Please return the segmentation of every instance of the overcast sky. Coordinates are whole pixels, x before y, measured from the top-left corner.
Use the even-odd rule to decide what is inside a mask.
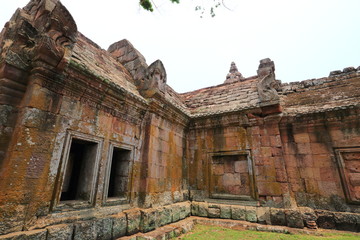
[[[351,66],[358,67],[360,63],[360,0],[223,0],[232,11],[223,8],[217,9],[214,19],[205,13],[203,19],[194,9],[197,4],[206,4],[214,0],[180,0],[181,4],[171,4],[169,0],[154,0],[158,8],[152,13],[146,12],[139,7],[137,0],[62,0],[63,5],[69,10],[76,22],[80,32],[105,49],[114,42],[126,38],[143,54],[149,64],[158,59],[163,62],[167,72],[167,83],[178,92],[185,92],[223,83],[233,60],[242,74],[246,77],[255,75],[259,64],[259,60],[268,57],[275,61],[276,77],[284,83],[328,76],[329,72]],[[25,6],[29,0],[0,0],[0,25],[5,25],[17,8]]]

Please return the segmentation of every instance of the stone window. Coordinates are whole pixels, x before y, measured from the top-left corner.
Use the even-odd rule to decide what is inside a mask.
[[[343,148],[341,149],[335,149],[336,154],[337,158],[337,162],[339,167],[339,171],[342,182],[343,187],[346,198],[349,203],[360,204],[360,148]]]
[[[56,191],[55,208],[59,209],[66,208],[79,208],[92,206],[94,202],[96,183],[102,140],[98,138],[74,132],[69,132],[66,139],[60,170],[58,175]]]
[[[210,197],[218,199],[239,200],[253,200],[257,198],[255,196],[254,185],[253,166],[249,151],[236,151],[232,152],[211,153],[210,176]]]
[[[122,145],[112,143],[109,148],[108,161],[106,175],[104,191],[104,199],[106,204],[119,204],[128,203],[129,199],[129,195],[131,171],[132,161],[133,155],[132,146]]]

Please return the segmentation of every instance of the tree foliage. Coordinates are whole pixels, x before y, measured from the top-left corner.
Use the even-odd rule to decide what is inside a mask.
[[[203,15],[209,13],[211,17],[214,17],[215,15],[215,9],[221,6],[222,5],[226,7],[224,3],[224,0],[208,0],[213,2],[212,3],[210,6],[210,7],[202,5],[197,5],[194,10],[200,12],[200,17],[203,17]],[[139,0],[140,6],[146,10],[152,12],[154,11],[153,4],[154,6],[154,0]],[[171,1],[173,3],[180,3],[180,0],[168,0]]]
[[[154,8],[153,10],[153,5],[151,0],[140,0],[140,5],[146,10],[153,12]],[[179,0],[169,0],[173,3],[178,3],[181,1]]]

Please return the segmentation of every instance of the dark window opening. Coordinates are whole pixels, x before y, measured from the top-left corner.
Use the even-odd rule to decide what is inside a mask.
[[[108,189],[108,193],[107,198],[127,198],[128,187],[129,171],[129,167],[131,151],[115,147],[113,149],[110,169],[110,173]]]
[[[71,145],[66,166],[64,173],[64,178],[60,200],[60,201],[75,200],[90,200],[90,194],[92,187],[93,176],[94,172],[93,169],[95,165],[96,154],[97,148],[97,143],[76,139],[72,139]]]

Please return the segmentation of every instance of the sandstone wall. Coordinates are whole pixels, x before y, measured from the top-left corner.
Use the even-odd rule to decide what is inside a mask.
[[[93,95],[88,93],[99,87],[95,81],[85,86],[81,86],[81,90],[89,94],[77,94],[74,88],[66,90],[60,89],[53,83],[54,79],[44,79],[44,76],[33,75],[28,86],[27,92],[19,110],[20,114],[17,119],[13,137],[7,150],[1,177],[1,202],[3,213],[12,217],[4,223],[9,224],[11,219],[26,223],[39,216],[48,214],[51,209],[55,209],[59,200],[61,177],[64,173],[61,169],[64,159],[64,153],[69,135],[73,135],[78,138],[97,143],[99,158],[95,165],[93,194],[90,200],[92,206],[100,206],[104,200],[104,182],[110,143],[129,147],[133,153],[134,179],[140,178],[141,161],[140,154],[140,141],[144,138],[143,121],[144,114],[139,111],[145,106],[139,106],[139,110],[135,110],[136,102],[132,110],[124,109],[116,114],[128,115],[128,120],[113,115],[101,109],[97,102],[99,97],[103,97],[103,102],[109,104],[109,96],[106,97],[98,91]],[[138,190],[135,185],[132,191],[132,197],[136,197]],[[73,81],[76,79],[67,79],[63,83],[65,87],[68,81]],[[52,87],[56,87],[57,92],[48,89]],[[85,79],[77,78],[76,81],[80,82]]]
[[[195,119],[190,128],[188,138],[189,185],[194,199],[206,198],[211,197],[212,192],[214,191],[213,187],[225,187],[227,189],[219,189],[220,192],[232,195],[245,195],[254,200],[261,200],[271,205],[284,206],[283,197],[286,196],[286,200],[289,201],[289,194],[287,177],[283,160],[283,153],[282,146],[278,124],[280,117],[276,114],[265,117],[261,117],[262,111],[259,109],[243,113],[199,119]],[[225,164],[219,164],[214,159],[224,156],[245,156],[246,161],[234,160],[232,165],[231,161],[223,160]],[[227,188],[226,185],[233,186],[233,189]],[[222,198],[226,199],[225,194]]]
[[[131,75],[125,68],[103,50],[79,33],[72,18],[59,1],[37,1],[33,0],[24,9],[18,10],[2,32],[1,39],[0,80],[0,142],[0,234],[28,229],[38,222],[48,218],[50,224],[83,220],[97,216],[103,218],[130,208],[157,206],[185,200],[187,195],[183,160],[185,128],[188,120],[186,116],[166,101],[163,96],[149,100],[144,99],[138,92],[135,85],[130,81]],[[23,38],[19,40],[19,33]]]
[[[144,143],[144,152],[143,159],[147,161],[147,165],[145,197],[143,201],[144,206],[157,206],[182,201],[187,199],[186,172],[183,170],[187,168],[184,163],[185,158],[184,154],[185,150],[185,136],[184,125],[166,118],[155,113],[152,112],[146,134],[146,139]]]
[[[18,118],[13,120],[15,124],[11,141],[6,151],[2,167],[0,204],[1,212],[1,232],[9,232],[30,226],[41,216],[82,209],[104,209],[102,215],[113,214],[128,208],[138,206],[159,206],[187,200],[187,188],[183,169],[185,138],[184,126],[186,122],[174,121],[168,117],[174,115],[168,108],[168,113],[155,110],[158,106],[154,103],[151,107],[144,102],[134,98],[94,77],[90,78],[78,70],[76,65],[71,65],[67,73],[69,77],[60,79],[56,76],[32,75],[24,99],[18,108],[19,114]],[[82,140],[97,145],[96,158],[91,170],[86,173],[94,179],[89,183],[90,193],[87,202],[77,201],[73,203],[61,200],[61,190],[64,186],[66,170],[67,152],[71,151],[71,143],[77,140]],[[109,164],[114,147],[130,152],[125,199],[111,199],[108,195],[110,180]],[[109,211],[105,206],[119,206]],[[6,115],[2,120],[7,120]],[[154,108],[155,114],[150,108]]]
[[[341,171],[349,168],[345,159],[345,165],[342,165],[340,154],[344,151],[353,155],[355,158],[359,151],[358,149],[360,137],[359,126],[360,123],[358,118],[359,110],[353,108],[349,109],[313,114],[309,114],[301,117],[284,119],[281,124],[281,133],[284,149],[286,168],[292,192],[294,192],[298,205],[331,210],[346,211],[350,211],[353,206],[346,204],[346,198],[344,190],[350,187],[349,193],[354,199],[358,198],[357,182],[355,181],[357,172],[356,168],[351,171],[353,182],[347,182],[341,179]]]

